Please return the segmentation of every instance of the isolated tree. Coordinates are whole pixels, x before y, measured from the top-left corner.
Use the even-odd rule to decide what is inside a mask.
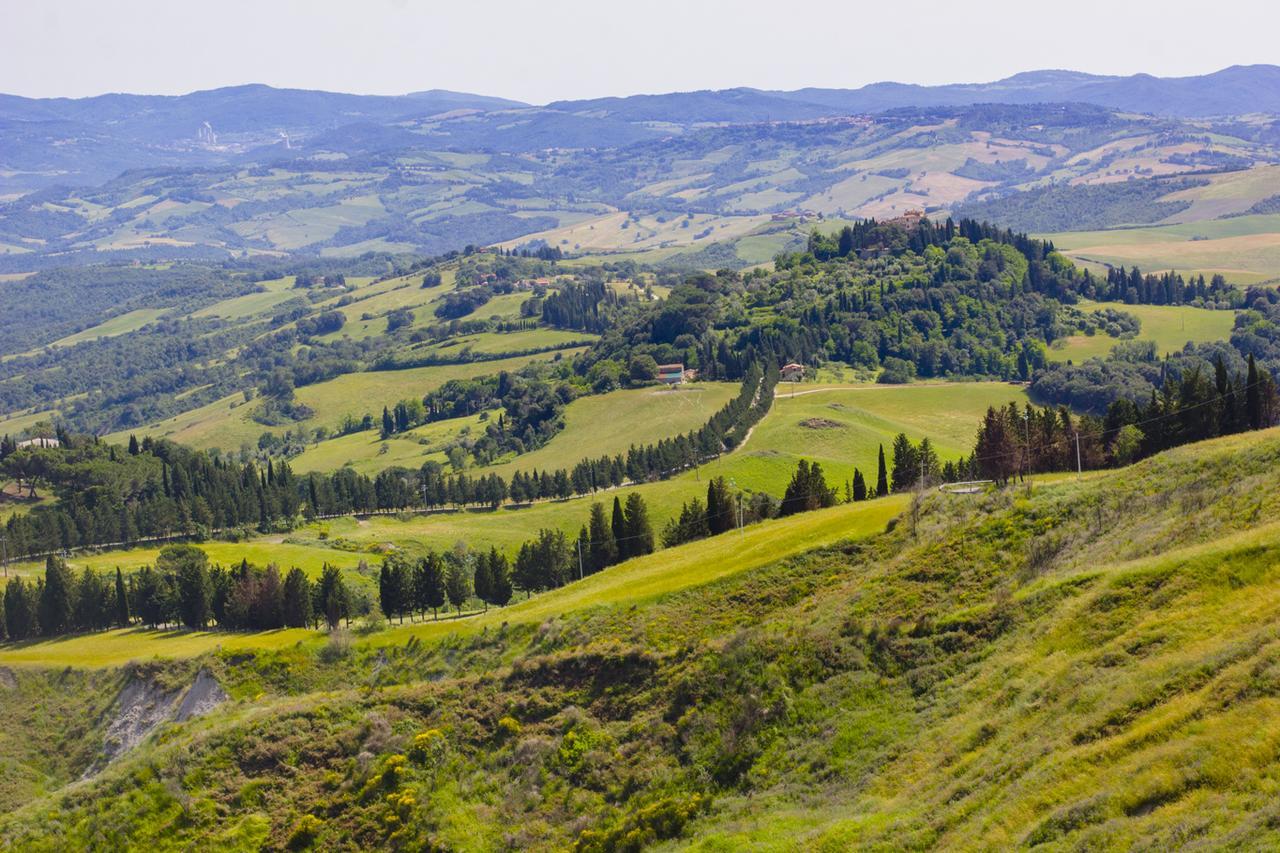
[[[131,617],[128,597],[121,569],[117,566],[115,585],[115,594],[114,609],[117,627],[127,627],[130,623]]]
[[[606,517],[603,504],[595,501],[591,508],[588,525],[588,534],[590,545],[588,567],[591,572],[597,572],[618,561],[618,549],[613,530]]]
[[[385,405],[382,416],[381,438],[385,439],[391,436],[395,431],[395,425],[389,410]]]
[[[882,443],[879,447],[878,458],[878,469],[876,489],[875,493],[876,497],[882,497],[889,494],[889,488],[885,455]]]
[[[285,626],[295,628],[306,627],[312,622],[313,610],[311,583],[301,569],[293,567],[285,578],[283,590],[283,619]]]
[[[855,502],[867,500],[867,489],[864,477],[859,469],[855,468],[852,484],[852,498]]]

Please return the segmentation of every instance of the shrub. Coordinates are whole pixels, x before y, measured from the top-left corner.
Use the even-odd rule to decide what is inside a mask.
[[[306,814],[301,817],[295,826],[287,842],[289,850],[303,850],[313,846],[323,825],[322,821],[314,815]]]

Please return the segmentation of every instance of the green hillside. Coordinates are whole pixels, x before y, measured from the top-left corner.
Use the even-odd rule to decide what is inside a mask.
[[[580,583],[476,619],[399,628],[353,639],[351,648],[288,632],[207,639],[173,638],[190,660],[121,666],[118,654],[91,662],[105,670],[66,669],[57,653],[84,640],[37,644],[0,653],[11,688],[0,693],[7,726],[0,747],[11,771],[1,794],[13,810],[0,820],[4,844],[30,850],[112,847],[383,847],[613,849],[662,844],[699,849],[1000,848],[1049,844],[1059,848],[1272,846],[1277,733],[1276,624],[1280,601],[1280,430],[1181,447],[1120,471],[971,495],[932,494],[885,526],[883,520],[906,505],[875,502],[766,523],[735,547],[734,533],[618,566]],[[116,712],[121,688],[181,692],[203,668],[230,696],[203,718],[166,724],[84,783],[61,789],[91,764]]]

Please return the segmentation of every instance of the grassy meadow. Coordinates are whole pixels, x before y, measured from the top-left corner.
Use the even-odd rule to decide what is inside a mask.
[[[550,616],[605,605],[634,604],[763,566],[813,548],[876,534],[907,505],[908,496],[892,497],[763,522],[744,529],[741,534],[722,535],[627,561],[581,581],[464,619],[403,624],[376,634],[368,641],[376,646],[402,642],[413,636],[424,638],[475,633],[507,623],[536,623]],[[319,643],[322,633],[303,630],[286,630],[248,634],[210,632],[150,631],[141,628],[111,631],[0,647],[0,665],[58,666],[64,663],[90,667],[119,666],[133,660],[155,657],[190,657],[216,649],[282,648],[301,642]],[[214,561],[225,550],[218,543],[201,545]],[[263,557],[284,553],[261,547],[248,551]],[[96,559],[72,561],[76,567],[101,563]]]
[[[369,371],[345,374],[330,380],[296,389],[296,400],[312,408],[317,414],[313,418],[286,426],[269,427],[251,419],[257,401],[246,402],[242,394],[235,394],[141,429],[110,435],[107,441],[126,442],[129,433],[162,437],[199,448],[217,447],[227,451],[238,450],[244,442],[254,445],[263,432],[281,433],[299,426],[309,429],[318,427],[337,428],[346,415],[380,414],[382,408],[407,398],[424,395],[451,379],[464,379],[506,370],[516,370],[533,361],[551,360],[557,356],[570,357],[579,350],[561,350],[537,355],[390,371]]]
[[[1229,339],[1235,320],[1235,311],[1205,309],[1188,306],[1132,305],[1121,303],[1082,303],[1081,307],[1090,312],[1110,307],[1134,315],[1140,320],[1141,326],[1135,340],[1155,342],[1160,355],[1180,350],[1188,343],[1204,343]],[[1081,362],[1094,357],[1105,358],[1120,339],[1103,334],[1069,336],[1054,344],[1047,352],[1049,360]]]

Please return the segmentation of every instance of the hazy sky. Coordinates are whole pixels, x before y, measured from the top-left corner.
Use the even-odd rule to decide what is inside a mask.
[[[787,89],[809,86],[852,87],[886,79],[925,84],[988,81],[1022,70],[1050,67],[1113,74],[1147,72],[1167,77],[1203,73],[1234,64],[1280,62],[1275,1],[1083,0],[1054,4],[1029,0],[867,2],[814,0],[632,0],[624,3],[601,0],[455,0],[447,3],[383,0],[0,0],[0,15],[6,34],[0,53],[0,92],[32,96],[84,96],[111,91],[174,94],[243,82],[385,95],[441,87],[543,103],[554,99],[739,86]]]

